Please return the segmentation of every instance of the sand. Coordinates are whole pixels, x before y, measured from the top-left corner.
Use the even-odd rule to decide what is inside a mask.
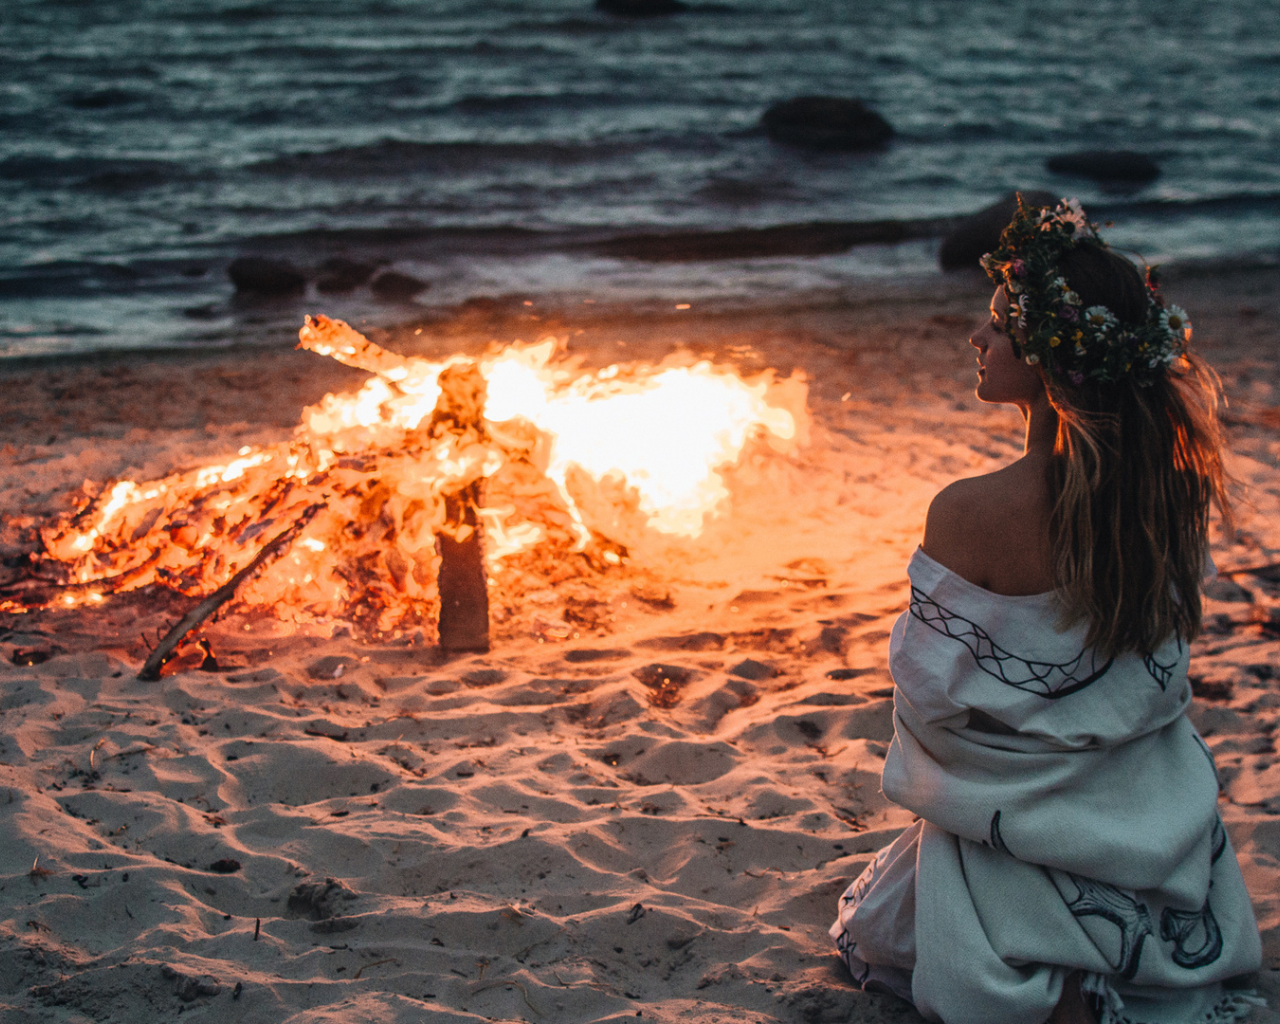
[[[296,629],[274,617],[234,612],[207,630],[223,670],[205,673],[186,657],[154,684],[135,679],[151,636],[192,602],[142,592],[96,609],[0,616],[0,1020],[326,1022],[455,1020],[918,1021],[894,999],[854,992],[825,935],[840,891],[913,817],[879,795],[879,772],[893,728],[885,640],[907,597],[904,569],[933,493],[951,479],[995,469],[1021,450],[1017,413],[976,403],[967,334],[983,317],[986,287],[963,276],[924,293],[900,291],[873,302],[819,294],[769,308],[559,307],[547,299],[440,310],[370,336],[395,349],[433,355],[558,333],[590,365],[660,358],[679,347],[749,370],[804,371],[810,382],[811,436],[794,456],[754,447],[730,476],[732,500],[697,543],[654,550],[609,573],[498,602],[492,651],[444,659],[426,635],[378,645]],[[1266,966],[1254,983],[1280,1005],[1280,582],[1280,275],[1256,271],[1234,275],[1174,275],[1166,290],[1193,314],[1199,346],[1221,373],[1231,403],[1232,469],[1243,487],[1238,539],[1217,539],[1205,634],[1194,646],[1195,719],[1216,754],[1224,784],[1221,808],[1262,923]],[[302,406],[365,375],[284,348],[1,366],[0,541],[11,564],[37,524],[69,506],[83,481],[149,477],[289,436]],[[677,702],[653,700],[662,678],[674,679]]]

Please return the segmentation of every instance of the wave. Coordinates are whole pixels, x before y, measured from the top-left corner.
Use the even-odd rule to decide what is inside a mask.
[[[118,192],[150,188],[178,181],[188,180],[195,176],[188,166],[171,161],[128,158],[104,158],[83,156],[63,157],[17,155],[0,159],[0,180],[10,181],[46,187],[50,184],[106,192]]]
[[[625,228],[602,224],[539,229],[517,224],[443,226],[427,224],[309,229],[230,238],[171,259],[154,257],[141,261],[59,261],[0,271],[0,299],[88,296],[146,291],[172,291],[226,284],[225,267],[235,254],[254,253],[288,259],[307,272],[315,272],[324,259],[337,253],[382,256],[392,253],[429,262],[474,257],[519,257],[558,254],[660,264],[786,258],[804,259],[839,254],[861,246],[887,246],[942,237],[971,214],[967,211],[930,217],[815,221],[721,227],[635,225]],[[1171,223],[1195,216],[1242,217],[1280,212],[1279,192],[1234,194],[1182,199],[1131,199],[1090,205],[1092,219],[1149,219]],[[1241,266],[1274,265],[1278,253],[1270,250],[1231,254]]]
[[[587,245],[604,256],[653,262],[694,262],[784,257],[810,257],[839,254],[860,245],[895,244],[913,239],[932,237],[943,233],[950,222],[934,218],[916,220],[892,220],[801,223],[707,231],[641,232],[621,234]]]
[[[515,225],[445,227],[404,225],[395,227],[319,229],[264,235],[242,241],[240,247],[293,255],[300,260],[315,258],[317,252],[372,251],[393,246],[404,252],[422,251],[437,254],[528,255],[551,252],[654,262],[688,262],[777,257],[810,257],[842,252],[859,245],[888,244],[940,235],[959,219],[946,217],[898,220],[808,222],[725,228],[663,228],[652,224],[621,229],[606,225],[538,229]]]
[[[481,168],[494,162],[557,164],[574,164],[612,158],[642,151],[650,145],[636,141],[607,141],[591,143],[543,142],[422,142],[386,138],[370,144],[317,151],[293,153],[267,159],[250,165],[251,170],[267,174],[299,174],[341,177],[352,175],[372,175],[389,176],[426,170],[457,172]]]
[[[148,98],[146,94],[131,90],[108,86],[73,93],[65,99],[67,105],[73,109],[83,111],[95,111],[144,103]]]
[[[0,298],[18,299],[70,297],[104,293],[118,293],[136,290],[143,280],[143,274],[138,270],[125,264],[110,262],[76,261],[58,261],[17,269],[0,271]]]
[[[185,5],[175,5],[176,9],[166,10],[166,16],[174,20],[187,23],[223,25],[242,25],[276,21],[291,18],[303,18],[314,15],[314,9],[303,0],[295,0],[291,3],[280,0],[272,0],[272,2],[213,4],[189,8]],[[380,4],[372,4],[363,13],[367,16],[393,12],[393,8]]]
[[[562,112],[567,109],[633,106],[659,101],[662,97],[640,93],[632,89],[615,91],[577,92],[565,90],[538,93],[486,94],[469,95],[459,98],[450,105],[454,111],[471,115],[482,115],[508,113],[520,113],[546,107]]]
[[[601,12],[586,16],[571,16],[542,20],[530,19],[514,20],[507,28],[513,33],[543,32],[570,35],[585,35],[630,32],[643,29],[650,32],[672,26],[679,32],[679,23],[692,16],[705,15],[740,15],[744,13],[742,9],[733,5],[715,2],[690,2],[678,19],[636,19],[614,16]]]
[[[1247,191],[1220,195],[1182,198],[1177,197],[1112,201],[1089,204],[1088,211],[1091,219],[1121,216],[1152,216],[1164,218],[1205,213],[1220,215],[1276,212],[1280,210],[1280,192],[1257,192]]]

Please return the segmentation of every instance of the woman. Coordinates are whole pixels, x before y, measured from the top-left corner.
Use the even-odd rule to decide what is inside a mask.
[[[1210,753],[1187,719],[1189,643],[1200,626],[1199,584],[1206,570],[1209,505],[1215,502],[1228,522],[1212,372],[1185,350],[1191,327],[1127,261],[1107,249],[1073,200],[1049,210],[1022,206],[983,265],[996,285],[989,322],[970,339],[978,353],[980,401],[1015,404],[1026,420],[1025,455],[1004,470],[949,485],[930,504],[923,543],[910,562],[911,600],[889,643],[895,685],[895,735],[882,773],[884,794],[922,819],[881,852],[841,898],[831,934],[858,984],[910,999],[926,1017],[952,1024],[1038,1024],[1043,1021],[1210,1022],[1241,1019],[1258,1000],[1221,982],[1259,968],[1262,950],[1249,898],[1216,807],[1218,785]]]

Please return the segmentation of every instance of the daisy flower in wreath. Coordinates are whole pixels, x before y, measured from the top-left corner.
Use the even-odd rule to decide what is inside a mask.
[[[1117,320],[1110,310],[1106,306],[1096,305],[1085,310],[1085,321],[1096,330],[1101,331],[1113,328],[1117,325]]]
[[[1171,334],[1184,340],[1189,340],[1191,333],[1191,324],[1186,312],[1176,305],[1170,305],[1161,312],[1161,323]]]

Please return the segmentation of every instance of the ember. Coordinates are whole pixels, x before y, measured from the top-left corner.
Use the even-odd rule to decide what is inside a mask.
[[[570,362],[556,362],[557,341],[511,346],[475,361],[459,356],[439,362],[400,356],[380,348],[343,323],[323,317],[307,318],[299,346],[373,374],[356,394],[331,394],[305,411],[292,440],[260,448],[244,447],[233,458],[147,482],[116,481],[88,506],[43,530],[42,577],[53,567],[61,574],[55,589],[28,592],[8,609],[100,602],[106,595],[155,583],[193,597],[225,592],[233,579],[241,605],[299,623],[347,623],[366,636],[446,624],[440,596],[459,580],[474,591],[508,584],[523,572],[565,573],[567,564],[597,573],[621,565],[630,546],[647,533],[695,538],[729,495],[722,471],[736,462],[748,441],[759,436],[783,452],[795,444],[804,425],[806,386],[798,376],[778,382],[769,371],[751,380],[709,363],[582,370]],[[452,583],[451,552],[473,561]],[[459,627],[471,640],[476,645],[475,622]]]

